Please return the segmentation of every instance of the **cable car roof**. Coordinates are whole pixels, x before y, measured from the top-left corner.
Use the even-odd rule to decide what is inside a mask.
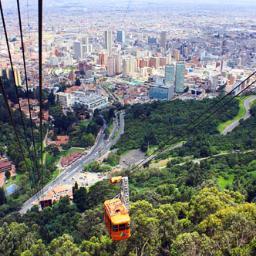
[[[108,215],[110,218],[113,225],[117,225],[130,222],[130,219],[128,211],[124,204],[123,204],[119,198],[115,198],[117,199],[106,200],[104,203],[104,206]]]

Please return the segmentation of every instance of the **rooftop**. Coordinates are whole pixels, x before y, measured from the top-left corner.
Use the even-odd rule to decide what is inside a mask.
[[[104,205],[107,213],[110,217],[111,218],[111,222],[115,225],[118,225],[124,223],[130,222],[130,219],[128,211],[124,204],[123,204],[119,198],[115,198],[115,199],[108,200],[104,202]]]
[[[39,200],[41,200],[45,201],[46,200],[59,201],[60,199],[61,198],[67,196],[71,199],[73,198],[72,186],[70,185],[61,185],[57,186],[50,191],[44,196]]]
[[[10,167],[12,163],[7,159],[2,158],[2,160],[0,157],[0,169],[7,168],[5,167]]]

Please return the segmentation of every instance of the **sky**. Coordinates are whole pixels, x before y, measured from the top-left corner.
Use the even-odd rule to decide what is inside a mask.
[[[116,5],[123,6],[127,6],[128,2],[132,4],[143,4],[141,3],[149,4],[147,3],[156,4],[166,5],[179,4],[192,4],[196,5],[200,4],[209,5],[233,5],[248,6],[246,5],[255,6],[256,8],[256,0],[106,0],[93,0],[95,1],[89,0],[62,0],[58,1],[52,0],[44,0],[44,5],[48,7],[51,6],[60,6],[68,4],[70,5],[74,2],[74,5],[79,4],[83,6],[87,6],[89,7],[96,4],[97,6],[101,4],[104,5],[108,4],[109,6],[112,3]],[[4,8],[10,8],[14,6],[16,6],[16,0],[2,0],[2,1]],[[37,0],[24,0],[20,0],[21,5],[26,5],[28,1],[30,5],[36,6],[37,4]]]
[[[123,3],[130,1],[136,3],[143,3],[141,2],[149,3],[147,2],[157,3],[159,2],[168,4],[169,3],[196,3],[194,4],[202,3],[207,4],[205,3],[218,4],[239,4],[243,5],[250,4],[256,4],[256,0],[111,0],[111,2],[117,2],[115,3],[125,2]],[[70,3],[74,2],[75,3],[85,3],[87,4],[93,2],[90,0],[64,0],[60,1],[56,1],[56,2],[60,3],[61,2]],[[12,4],[16,2],[16,0],[2,0],[2,3],[7,6]],[[47,4],[55,2],[55,1],[49,0],[44,0],[44,2],[47,6]],[[28,0],[29,3],[33,3],[36,4],[38,0]],[[96,2],[101,2],[103,3],[107,1],[103,0],[96,0]],[[21,4],[22,4],[28,1],[23,0],[20,0]]]

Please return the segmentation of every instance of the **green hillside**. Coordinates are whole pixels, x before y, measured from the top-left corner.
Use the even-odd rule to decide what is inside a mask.
[[[2,214],[0,219],[0,255],[44,256],[53,255],[120,256],[150,255],[155,256],[192,256],[196,255],[209,256],[216,255],[229,256],[254,256],[256,251],[256,184],[256,151],[255,129],[256,119],[256,108],[252,108],[252,117],[244,122],[227,136],[220,136],[217,130],[217,125],[224,120],[237,114],[238,109],[236,102],[232,108],[232,113],[224,113],[212,120],[192,137],[184,130],[181,137],[187,141],[184,146],[162,156],[150,163],[149,167],[138,169],[131,173],[127,171],[119,174],[129,176],[130,186],[131,212],[131,229],[132,235],[130,239],[122,242],[113,242],[109,237],[103,223],[103,201],[112,198],[118,193],[118,186],[110,185],[108,181],[101,181],[88,189],[80,188],[74,193],[74,204],[65,198],[51,208],[47,208],[40,212],[36,207],[22,217],[15,210],[7,214]],[[149,131],[156,134],[156,145],[166,138],[159,135],[158,126],[167,137],[169,132],[163,130],[169,126],[163,121],[170,117],[170,112],[163,112],[163,108],[174,109],[179,117],[170,130],[178,133],[184,124],[180,120],[189,120],[189,116],[195,115],[194,111],[201,111],[202,106],[210,102],[181,102],[171,103],[157,103],[154,108],[149,105],[135,107],[128,110],[126,132],[118,145],[121,152],[133,148],[141,146],[136,134],[132,135],[132,131],[138,130],[142,137]],[[135,119],[134,128],[131,122],[134,109],[150,109],[148,117],[143,115]],[[156,110],[161,121],[156,125],[146,128],[156,116]],[[4,204],[0,208],[2,213],[6,210]],[[138,128],[144,121],[144,129]]]
[[[177,100],[169,102],[155,102],[151,104],[139,104],[130,107],[126,113],[125,126],[125,132],[118,144],[116,146],[120,152],[136,148],[141,148],[142,150],[146,150],[147,146],[152,146],[162,144],[169,144],[170,138],[174,136],[181,140],[188,137],[193,133],[194,136],[202,133],[214,134],[218,133],[217,127],[220,124],[235,117],[239,111],[239,101],[235,101],[230,105],[211,118],[201,126],[196,129],[192,130],[187,129],[192,122],[196,122],[206,110],[214,106],[218,99],[206,99],[202,101],[196,101],[192,100],[184,101]]]

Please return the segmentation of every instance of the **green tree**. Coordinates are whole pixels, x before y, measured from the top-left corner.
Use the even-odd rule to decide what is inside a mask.
[[[88,256],[90,255],[86,252],[81,252],[78,246],[73,242],[73,238],[70,236],[65,234],[60,237],[53,239],[50,244],[48,248],[50,255],[57,255],[55,256],[62,255],[75,256],[79,255],[84,256]]]
[[[86,241],[86,240],[82,242],[80,247],[82,252],[86,252],[89,253],[90,256],[109,256],[113,255],[114,251],[113,252],[112,240],[107,236],[101,236],[100,238],[96,237],[92,237],[89,241]]]
[[[100,205],[100,206],[89,209],[82,213],[81,217],[77,225],[77,228],[83,240],[84,239],[88,240],[93,236],[97,237],[101,237],[101,236],[106,234],[106,230],[105,225],[102,218],[102,205]]]
[[[222,251],[226,251],[230,253],[234,248],[238,247],[242,247],[251,242],[255,238],[256,234],[256,208],[255,204],[246,203],[232,206],[227,206],[224,208],[219,210],[215,213],[209,216],[200,223],[198,227],[200,232],[206,233],[207,236],[211,237],[215,242],[217,248],[221,248]]]
[[[144,136],[144,139],[142,144],[141,147],[140,147],[143,152],[146,152],[148,150],[149,146],[156,145],[158,144],[158,140],[154,132],[152,131],[149,132],[149,133]]]
[[[190,233],[185,233],[178,235],[173,244],[170,253],[171,256],[186,256],[203,255],[212,256],[217,255],[215,250],[214,249],[214,244],[212,240],[208,237],[204,235],[202,236],[201,237],[197,231]]]
[[[127,249],[129,253],[130,252],[135,252],[139,255],[157,255],[158,251],[159,251],[160,241],[159,225],[160,223],[156,213],[153,208],[151,204],[146,201],[138,201],[131,205],[131,214],[133,221],[132,231],[133,233],[132,237],[127,241],[128,245]]]
[[[53,145],[50,145],[46,147],[46,151],[47,151],[52,155],[55,157],[59,154],[60,151],[59,150],[57,146],[52,144]]]
[[[55,96],[53,92],[51,92],[50,94],[49,92],[48,98],[48,102],[49,106],[54,106],[55,104]]]
[[[85,187],[81,187],[78,189],[74,190],[73,198],[73,202],[75,203],[77,207],[81,212],[85,211],[87,203],[87,191]]]
[[[242,195],[238,193],[234,193],[226,191],[224,192],[218,192],[217,188],[211,187],[213,188],[205,188],[198,192],[192,199],[190,203],[190,218],[196,223],[202,220],[211,214],[212,214],[221,209],[226,207],[227,205],[231,205],[235,203],[240,203],[244,199]]]
[[[60,106],[53,106],[55,107],[51,107],[49,110],[50,115],[52,115],[54,120],[53,122],[58,133],[66,133],[68,130],[77,120],[74,113],[70,112],[67,112],[65,116]]]
[[[7,202],[4,189],[0,187],[0,205],[2,205],[6,203]]]
[[[86,134],[81,137],[83,138],[80,138],[80,142],[83,147],[88,147],[93,145],[95,141],[95,138],[93,134],[89,133],[90,134]]]
[[[34,227],[32,227],[28,228],[24,223],[19,224],[19,223],[14,222],[10,224],[4,223],[2,227],[0,227],[0,255],[9,256],[14,256],[19,255],[24,251],[28,249],[35,243],[37,236],[36,232],[34,231]]]
[[[120,156],[119,155],[114,153],[110,153],[107,159],[106,159],[103,161],[109,164],[109,165],[114,166],[118,165],[120,160]]]
[[[29,249],[24,251],[21,255],[22,256],[50,256],[49,252],[48,251],[46,246],[41,239],[37,241],[36,242],[36,243],[32,245]]]
[[[6,171],[5,172],[5,178],[8,180],[10,178],[11,174],[9,170],[8,170]]]

